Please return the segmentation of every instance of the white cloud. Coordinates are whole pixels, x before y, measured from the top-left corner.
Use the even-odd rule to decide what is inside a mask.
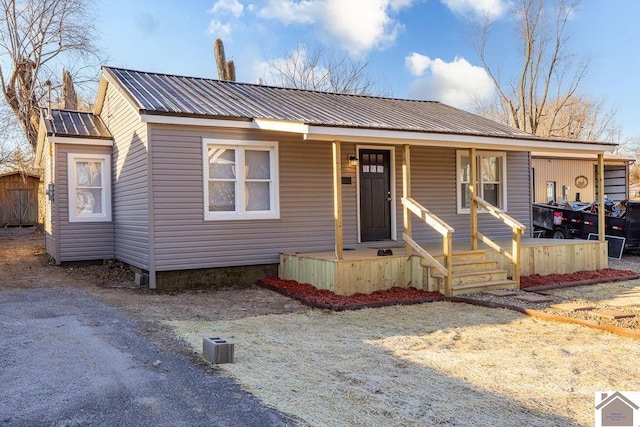
[[[209,12],[213,14],[224,13],[229,13],[237,18],[241,16],[243,12],[244,6],[236,0],[217,0],[209,11]]]
[[[314,0],[305,0],[298,2],[291,0],[268,0],[267,4],[258,10],[257,15],[261,18],[278,20],[285,24],[310,24],[315,22],[316,18],[322,11],[322,6],[320,1]]]
[[[412,74],[419,77],[410,84],[409,95],[413,98],[433,100],[464,109],[472,109],[474,100],[486,100],[494,96],[495,90],[492,80],[483,68],[471,64],[463,58],[456,58],[451,62],[446,62],[439,58],[433,59],[417,53],[413,53],[405,58],[405,64]]]
[[[208,35],[212,35],[218,38],[225,38],[229,39],[231,36],[231,25],[228,23],[223,23],[216,19],[212,19],[209,24],[206,32]]]
[[[224,37],[230,40],[232,31],[232,21],[242,16],[244,10],[244,6],[236,0],[217,0],[208,11],[208,13],[213,14],[214,18],[209,23],[206,33],[217,37]],[[228,22],[223,22],[221,18],[226,18]]]
[[[505,14],[509,8],[510,1],[506,0],[441,0],[441,2],[454,12],[463,15],[472,15],[482,19],[487,18],[491,20],[494,20],[499,18]]]
[[[380,48],[393,42],[402,26],[393,16],[401,10],[410,6],[415,0],[304,0],[300,1],[290,0],[269,0],[267,4],[258,11],[258,16],[265,19],[277,20],[285,24],[306,25],[310,24],[318,27],[319,31],[325,32],[328,40],[337,42],[338,46],[355,56],[366,52],[376,47]]]
[[[414,51],[411,55],[405,58],[405,63],[407,67],[410,71],[412,75],[418,77],[422,75],[432,62],[432,60],[428,57],[415,52]]]

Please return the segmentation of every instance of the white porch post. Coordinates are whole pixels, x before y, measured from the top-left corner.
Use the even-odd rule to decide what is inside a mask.
[[[476,250],[478,245],[478,224],[477,219],[478,209],[477,202],[475,202],[474,198],[477,194],[477,175],[476,152],[476,148],[470,148],[469,151],[470,173],[469,182],[469,189],[471,197],[470,208],[470,219],[471,245],[470,249]]]
[[[410,159],[410,145],[403,145],[402,178],[403,182],[403,199],[411,198],[411,182]],[[408,208],[403,203],[403,214],[404,234],[409,237],[412,237],[412,219]],[[405,251],[407,256],[412,255],[412,246],[407,242],[405,242]]]
[[[342,193],[341,162],[341,150],[340,141],[335,140],[332,144],[333,160],[333,187],[334,209],[335,237],[335,254],[337,260],[343,260],[343,213]]]
[[[598,240],[602,242],[605,241],[605,219],[604,196],[604,153],[598,153],[598,163],[597,167],[598,173],[597,181],[598,195]]]

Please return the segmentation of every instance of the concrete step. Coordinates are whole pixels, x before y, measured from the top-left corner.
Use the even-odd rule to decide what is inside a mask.
[[[483,282],[463,284],[459,285],[454,285],[452,289],[452,296],[464,294],[481,292],[483,291],[497,289],[519,289],[519,285],[517,281],[506,280],[499,280]]]

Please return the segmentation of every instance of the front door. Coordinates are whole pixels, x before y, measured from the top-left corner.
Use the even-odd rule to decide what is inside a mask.
[[[362,242],[384,240],[391,240],[391,209],[392,197],[390,181],[390,150],[359,149],[360,201],[360,230]]]

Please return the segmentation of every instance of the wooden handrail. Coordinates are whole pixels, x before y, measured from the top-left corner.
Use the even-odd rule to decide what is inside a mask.
[[[444,261],[444,265],[438,261],[408,235],[405,232],[402,237],[409,247],[417,252],[430,266],[435,268],[444,275],[444,293],[449,297],[452,293],[452,238],[454,229],[438,217],[412,198],[402,197],[402,205],[417,216],[428,225],[442,235]]]
[[[403,240],[409,244],[412,248],[414,250],[427,261],[428,264],[436,269],[445,276],[449,275],[448,274],[447,268],[443,265],[437,260],[428,252],[410,237],[405,233],[403,233]]]
[[[478,197],[473,197],[473,200],[479,204],[483,209],[496,218],[501,221],[506,225],[510,227],[514,232],[518,232],[521,234],[526,230],[526,226],[516,220],[501,210],[482,199]]]
[[[501,247],[488,237],[477,230],[473,230],[472,235],[473,243],[479,239],[489,247],[499,253],[510,261],[513,266],[513,271],[512,278],[519,283],[520,277],[520,244],[521,236],[527,228],[524,225],[513,218],[501,210],[478,197],[473,197],[472,202],[478,204],[487,212],[512,229],[513,235],[511,253]]]
[[[402,198],[402,204],[417,216],[443,236],[449,236],[454,233],[454,229],[438,217],[423,206],[411,198]]]

